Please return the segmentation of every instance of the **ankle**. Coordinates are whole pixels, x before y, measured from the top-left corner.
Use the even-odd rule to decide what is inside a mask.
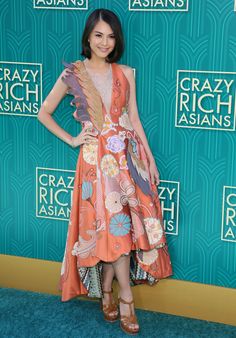
[[[113,291],[112,287],[113,286],[109,284],[105,284],[101,286],[103,287],[102,288],[103,292],[112,292]]]
[[[133,297],[131,289],[123,289],[122,291],[122,288],[119,292],[118,297],[122,298],[123,299],[128,302],[132,301],[133,299]]]

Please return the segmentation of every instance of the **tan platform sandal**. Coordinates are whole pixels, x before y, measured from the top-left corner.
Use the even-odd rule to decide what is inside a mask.
[[[128,302],[121,298],[118,298],[119,303],[121,303],[129,305],[130,314],[129,316],[125,315],[120,315],[120,325],[122,329],[125,333],[134,335],[138,333],[139,331],[139,327],[137,328],[134,327],[134,324],[138,324],[137,318],[135,314],[133,313],[131,305],[134,303],[134,300]]]
[[[103,304],[102,299],[101,297],[100,304],[101,310],[102,310],[104,315],[104,319],[110,322],[113,322],[117,320],[119,316],[119,313],[117,305],[113,299],[112,300],[112,295],[113,289],[110,290],[112,291],[103,291],[104,294],[109,294],[109,304]]]

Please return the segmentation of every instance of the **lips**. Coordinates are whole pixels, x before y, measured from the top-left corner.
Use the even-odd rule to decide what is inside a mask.
[[[103,51],[101,52],[105,52],[109,51],[109,48],[99,48],[99,50]]]

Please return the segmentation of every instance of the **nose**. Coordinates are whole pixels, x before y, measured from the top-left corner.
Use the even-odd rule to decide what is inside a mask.
[[[103,36],[102,41],[102,46],[106,46],[108,41],[108,38],[105,36]]]

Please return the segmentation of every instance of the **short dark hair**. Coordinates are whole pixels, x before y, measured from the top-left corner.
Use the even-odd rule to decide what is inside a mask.
[[[106,9],[101,8],[93,11],[89,16],[86,22],[84,30],[82,37],[82,50],[81,55],[87,57],[89,60],[91,57],[91,51],[90,46],[88,40],[90,34],[98,22],[102,20],[109,24],[114,34],[115,38],[115,46],[112,52],[107,56],[106,60],[110,63],[117,62],[121,57],[123,53],[124,49],[124,39],[121,24],[119,19],[115,13],[111,11]]]

